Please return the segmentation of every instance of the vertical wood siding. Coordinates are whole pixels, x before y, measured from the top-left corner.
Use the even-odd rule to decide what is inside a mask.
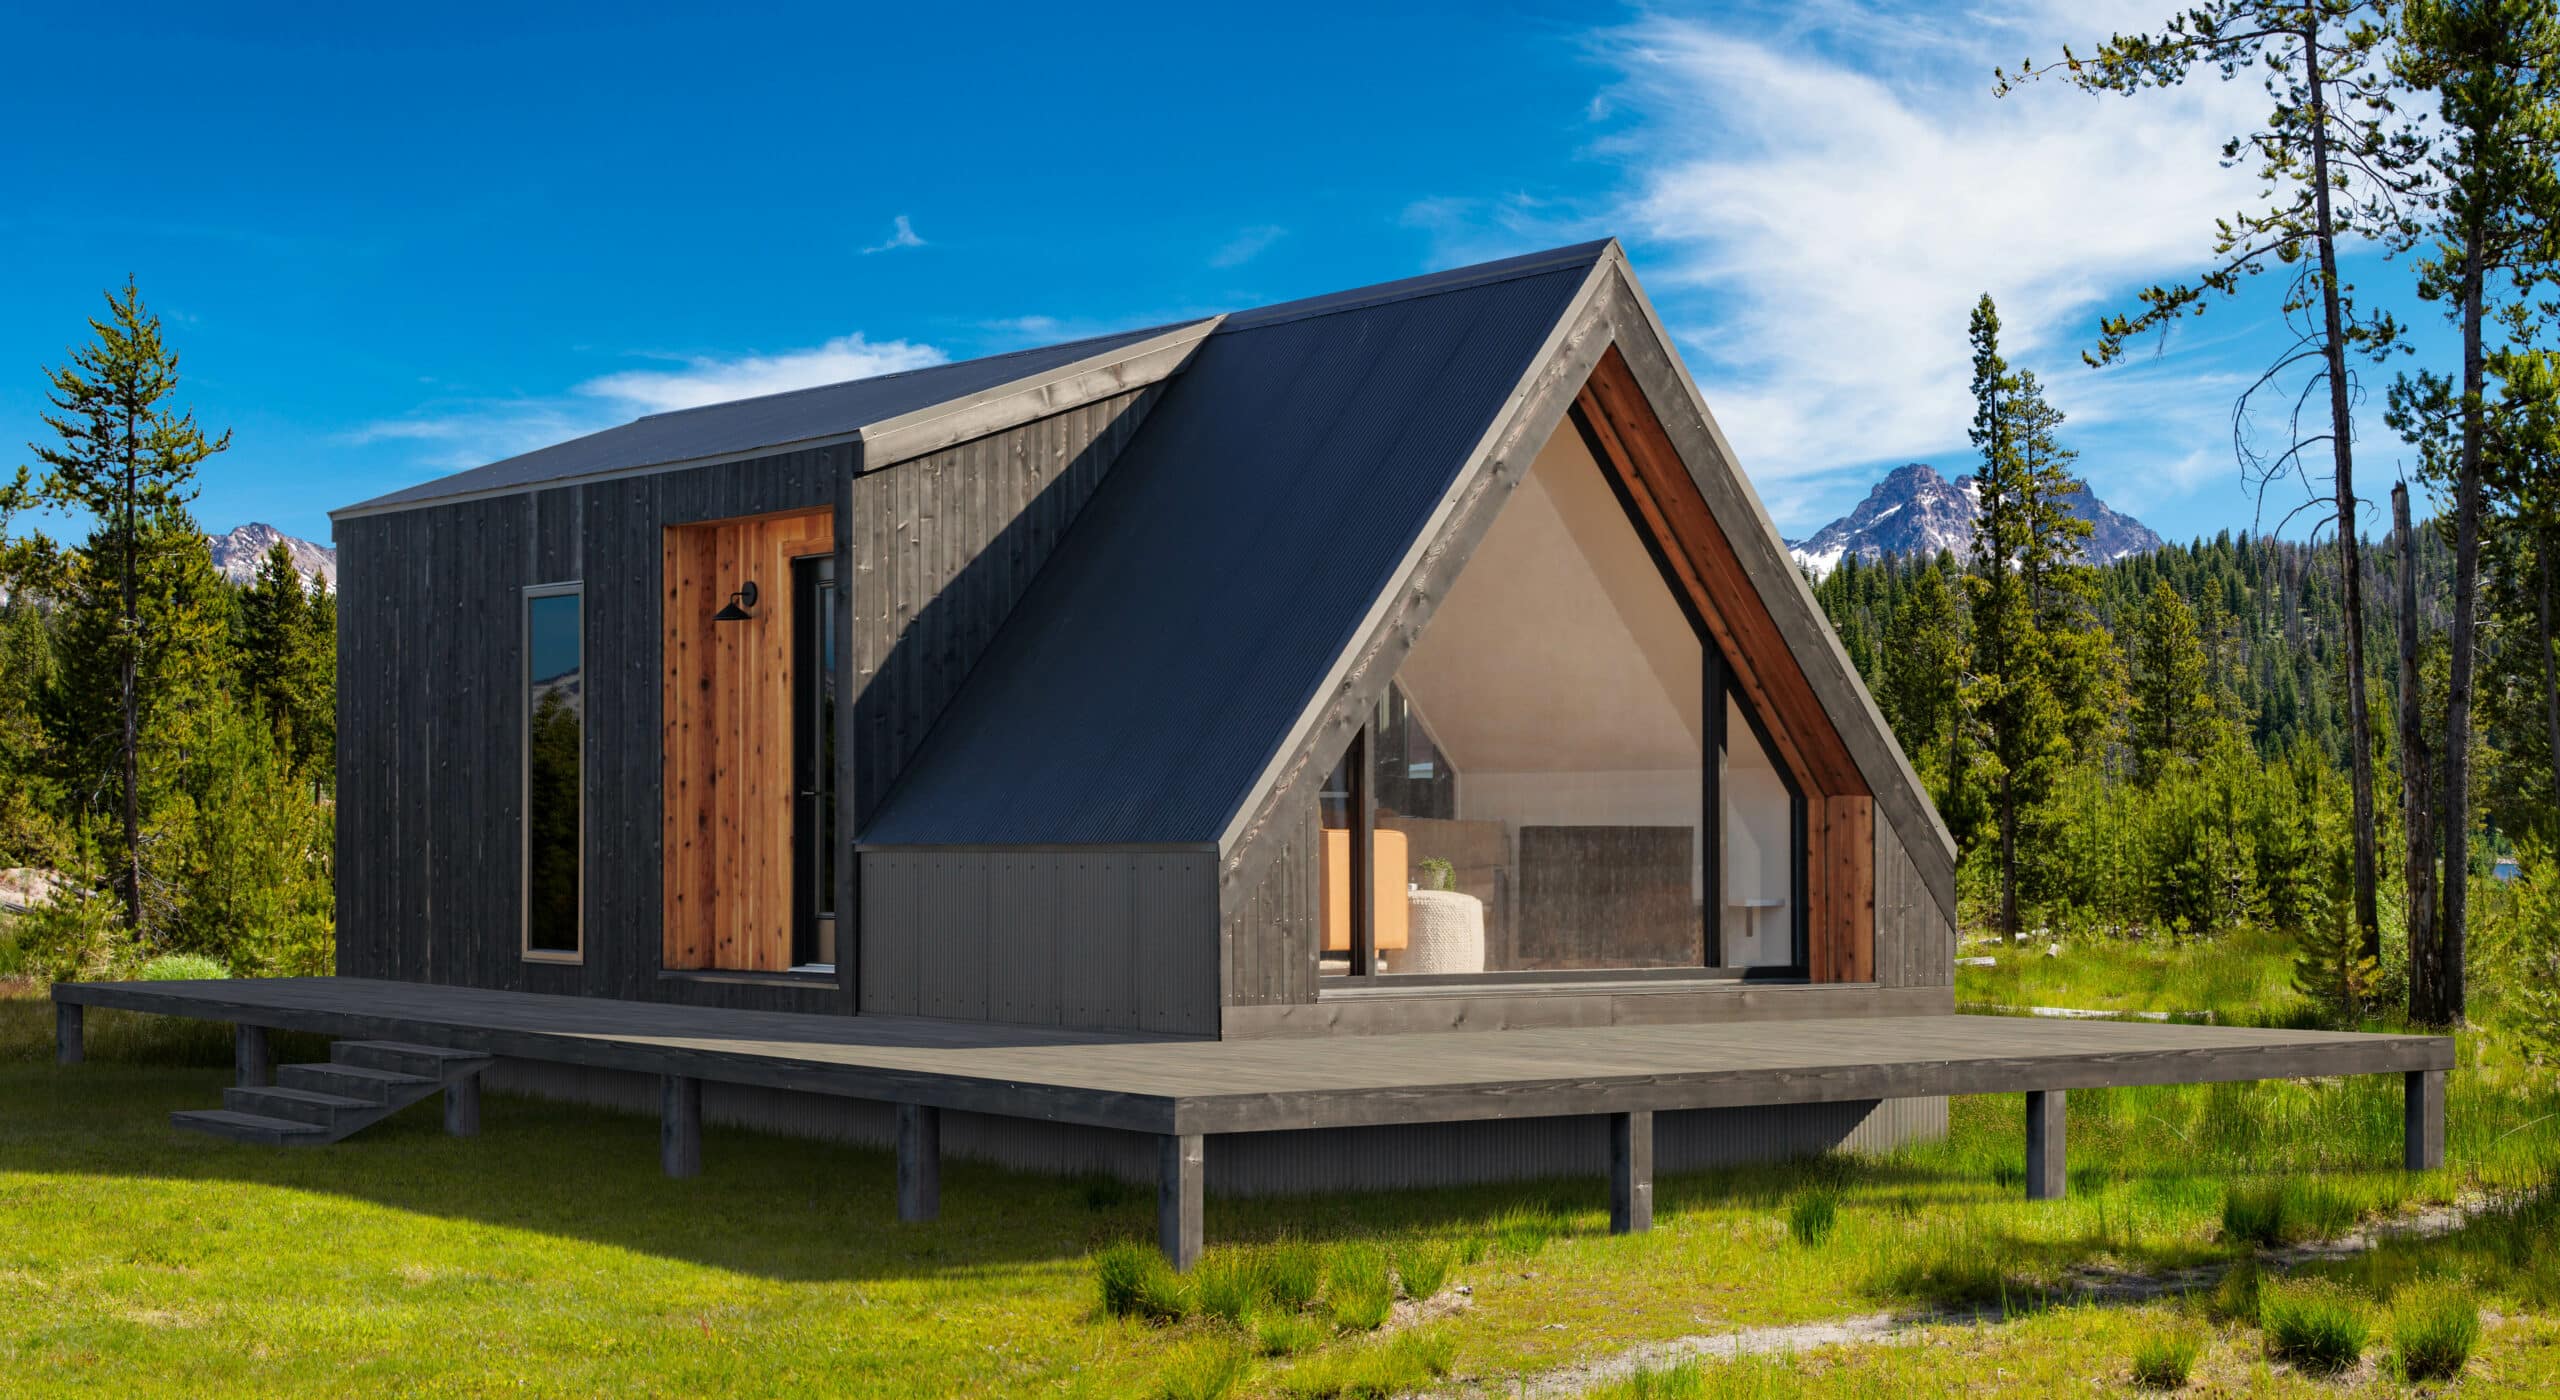
[[[1317,867],[1312,855],[1320,838],[1312,793],[1294,820],[1296,828],[1274,857],[1266,874],[1226,916],[1223,927],[1228,1005],[1302,1004],[1315,1002],[1318,989],[1318,908]]]
[[[867,851],[860,855],[863,964],[859,1009],[871,1013],[953,1016],[1035,1025],[1216,1035],[1219,1027],[1215,856],[1201,851]]]
[[[855,830],[866,822],[1138,427],[1161,390],[1150,386],[860,476],[852,484],[849,523]]]
[[[1955,929],[1937,895],[1931,891],[1889,821],[1874,824],[1876,979],[1881,985],[1901,987],[1952,987]]]

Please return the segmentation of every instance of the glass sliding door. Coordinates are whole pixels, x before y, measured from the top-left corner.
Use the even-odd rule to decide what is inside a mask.
[[[583,643],[581,586],[573,583],[530,587],[524,594],[524,717],[522,951],[529,960],[576,961],[582,956],[583,830]]]

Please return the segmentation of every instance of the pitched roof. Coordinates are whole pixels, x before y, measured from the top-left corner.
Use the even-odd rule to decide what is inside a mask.
[[[871,845],[1213,844],[1404,560],[1610,245],[1601,242],[1232,315],[1210,334],[1158,403],[859,839]]]
[[[849,438],[866,427],[1129,348],[1198,321],[1123,332],[876,377],[661,413],[366,500],[335,513],[360,514],[457,498],[523,490],[563,482],[706,459],[735,458],[823,440]]]

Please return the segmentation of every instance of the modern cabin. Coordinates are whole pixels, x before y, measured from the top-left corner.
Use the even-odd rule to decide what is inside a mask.
[[[660,1104],[672,1173],[698,1171],[703,1116],[899,1143],[902,1216],[930,1218],[943,1146],[1022,1165],[1155,1176],[1173,1256],[1197,1254],[1203,1196],[1611,1171],[1621,1228],[1649,1220],[1651,1171],[1942,1132],[1948,1093],[2026,1092],[2033,1194],[2062,1192],[2062,1092],[2069,1087],[2377,1072],[2409,1075],[2410,1164],[2440,1160],[2445,1040],[1953,1016],[1954,848],[1613,241],[1217,317],[657,416],[363,502],[334,515],[340,557],[338,977],[296,982],[58,986],[66,1062],[93,1003],[238,1022],[242,1088],[188,1125],[263,1141],[331,1141],[410,1097],[445,1092],[450,1125],[470,1131],[482,1067],[535,1091]],[[342,1063],[266,1088],[267,1028],[398,1039],[345,1044]]]

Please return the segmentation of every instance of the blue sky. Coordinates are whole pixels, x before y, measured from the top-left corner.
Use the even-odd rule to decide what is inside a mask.
[[[0,443],[38,437],[42,366],[62,360],[106,287],[133,273],[185,356],[185,400],[236,444],[206,467],[198,513],[215,530],[256,518],[325,542],[329,508],[652,411],[1305,295],[1604,234],[1620,235],[1782,530],[1795,537],[1848,508],[1884,468],[1911,459],[1966,470],[1964,313],[1981,290],[2001,299],[2014,357],[2046,376],[2099,492],[2174,537],[2249,525],[2257,513],[2231,451],[2230,398],[2279,341],[2268,296],[2254,295],[2102,374],[2077,363],[2097,314],[2202,257],[2213,215],[2248,198],[2248,182],[2216,166],[2220,137],[2264,102],[2250,86],[2101,101],[2049,88],[1993,99],[1990,66],[2156,17],[2156,5],[1995,6],[1948,15],[1839,1],[1779,7],[1301,6],[1241,19],[1225,7],[913,6],[336,9],[20,7],[0,23],[12,69],[0,95]],[[2380,428],[2378,380],[2358,468],[2374,499],[2410,454]],[[2358,281],[2427,322],[2427,353],[2445,353],[2432,310],[2407,304],[2404,268],[2359,255]]]

